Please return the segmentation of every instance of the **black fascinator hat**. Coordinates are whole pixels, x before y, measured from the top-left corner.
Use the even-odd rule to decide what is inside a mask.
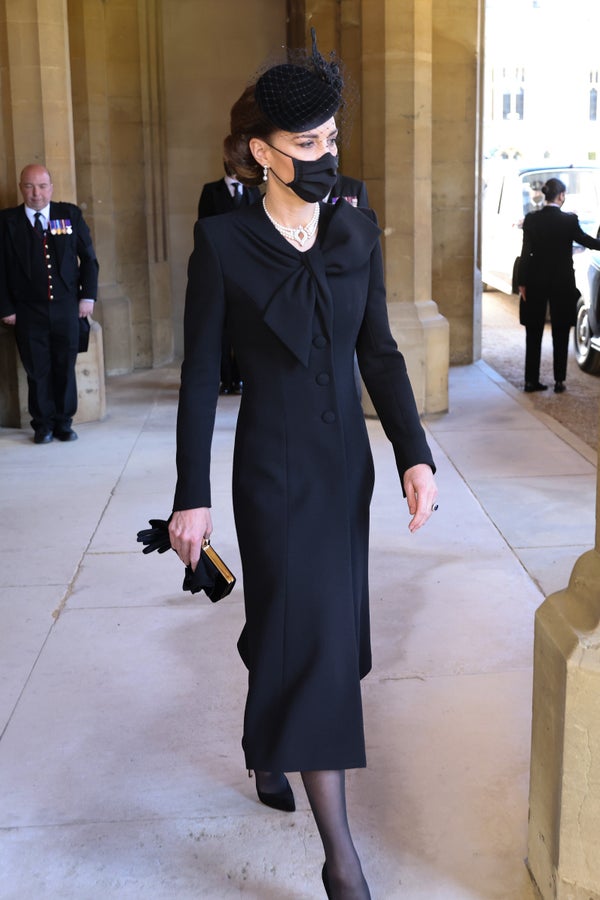
[[[336,113],[342,104],[342,95],[344,80],[339,64],[333,51],[327,61],[317,49],[316,33],[312,27],[312,55],[274,66],[262,74],[255,85],[255,99],[261,111],[276,127],[285,131],[296,133],[307,131],[324,123]]]

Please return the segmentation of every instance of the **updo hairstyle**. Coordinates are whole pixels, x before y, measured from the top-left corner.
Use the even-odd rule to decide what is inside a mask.
[[[256,100],[254,83],[247,87],[231,109],[230,134],[225,138],[223,154],[225,166],[236,173],[236,175],[243,184],[250,186],[260,185],[263,181],[263,168],[255,160],[249,148],[249,142],[251,138],[258,138],[268,140],[277,129],[273,124],[261,111]]]
[[[568,191],[566,186],[559,178],[550,178],[542,187],[542,192],[545,196],[546,202],[551,203],[562,193]]]

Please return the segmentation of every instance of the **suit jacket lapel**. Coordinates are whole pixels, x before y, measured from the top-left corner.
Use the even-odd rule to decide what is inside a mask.
[[[221,199],[221,207],[226,211],[234,208],[233,201],[229,188],[226,182],[222,179],[218,184],[217,189],[219,191]]]

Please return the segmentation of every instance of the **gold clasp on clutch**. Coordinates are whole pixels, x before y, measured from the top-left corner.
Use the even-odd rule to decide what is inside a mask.
[[[235,577],[218,554],[210,544],[210,541],[205,539],[203,542],[203,551],[216,568],[227,584],[231,584],[235,582]]]

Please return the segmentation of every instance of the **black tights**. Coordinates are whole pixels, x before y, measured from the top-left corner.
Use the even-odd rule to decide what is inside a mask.
[[[322,841],[325,853],[327,874],[331,899],[336,900],[370,900],[369,888],[362,872],[360,861],[352,840],[347,816],[345,790],[345,770],[334,771],[310,771],[301,773],[305,789]]]

